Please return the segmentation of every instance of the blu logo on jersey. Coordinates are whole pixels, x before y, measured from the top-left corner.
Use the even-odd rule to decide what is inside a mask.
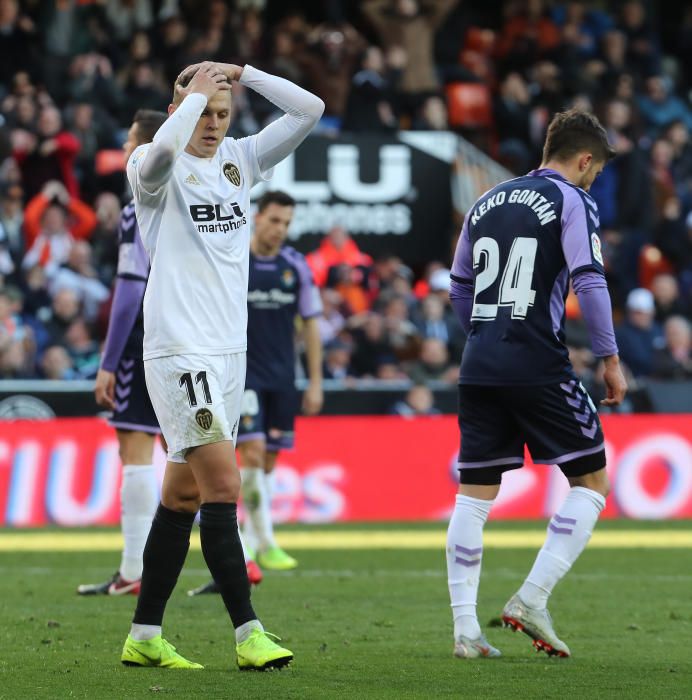
[[[224,215],[222,209],[224,205],[218,204],[203,204],[189,205],[190,216],[195,223],[200,233],[209,233],[220,232],[227,233],[243,226],[247,223],[247,219],[240,207],[236,202],[231,202],[230,207],[232,212],[228,215]]]

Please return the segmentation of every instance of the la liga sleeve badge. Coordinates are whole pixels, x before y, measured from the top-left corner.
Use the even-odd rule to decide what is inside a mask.
[[[595,232],[591,234],[591,243],[593,258],[599,263],[603,266],[604,262],[602,252],[601,242],[599,236]]]

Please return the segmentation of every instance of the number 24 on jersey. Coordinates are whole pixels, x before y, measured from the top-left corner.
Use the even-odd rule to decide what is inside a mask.
[[[532,288],[534,267],[538,242],[536,238],[518,237],[514,239],[498,288],[497,281],[500,271],[501,257],[497,241],[489,237],[480,237],[473,246],[473,265],[476,270],[483,264],[483,269],[476,275],[473,308],[471,319],[475,321],[489,321],[495,319],[500,306],[510,306],[512,319],[525,319],[529,309],[534,304],[536,292]],[[482,294],[485,299],[497,297],[497,304],[477,301]]]

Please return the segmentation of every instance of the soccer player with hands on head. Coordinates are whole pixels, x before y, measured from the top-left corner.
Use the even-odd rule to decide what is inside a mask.
[[[565,342],[565,304],[570,277],[591,337],[593,353],[605,362],[606,406],[618,406],[628,389],[620,367],[599,236],[599,210],[587,190],[615,152],[596,117],[577,110],[557,114],[549,125],[540,169],[500,184],[484,194],[468,211],[454,257],[450,298],[467,337],[460,368],[459,423],[461,431],[460,486],[448,530],[447,547],[448,582],[454,621],[454,655],[461,658],[500,657],[484,636],[475,613],[483,550],[483,528],[499,490],[504,472],[522,467],[526,445],[535,463],[557,465],[570,483],[569,494],[549,523],[546,541],[523,585],[503,608],[503,623],[532,637],[536,649],[565,658],[571,652],[556,634],[547,607],[548,597],[587,545],[609,490],[604,439],[596,408],[571,367]]]
[[[319,120],[325,107],[321,99],[285,80],[247,66],[206,62],[185,68],[176,81],[169,117],[149,145],[135,149],[127,168],[143,243],[151,259],[151,270],[144,300],[144,362],[147,387],[169,451],[162,492],[145,549],[141,589],[132,625],[120,659],[130,665],[201,669],[201,665],[183,658],[161,635],[162,616],[186,558],[192,525],[199,510],[201,549],[235,629],[237,659],[240,669],[261,669],[285,666],[294,656],[266,634],[253,609],[236,514],[241,479],[234,456],[246,370],[248,265],[251,228],[250,189],[256,183],[271,178],[272,168],[297,148]],[[236,80],[268,99],[286,114],[256,134],[239,140],[225,137],[231,120],[231,80]]]

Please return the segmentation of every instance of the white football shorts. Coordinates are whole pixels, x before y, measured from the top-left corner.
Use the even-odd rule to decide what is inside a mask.
[[[191,447],[227,440],[236,441],[246,370],[246,352],[223,355],[175,355],[145,360],[144,364],[147,389],[164,437],[168,445],[168,461],[186,463],[185,454]]]

